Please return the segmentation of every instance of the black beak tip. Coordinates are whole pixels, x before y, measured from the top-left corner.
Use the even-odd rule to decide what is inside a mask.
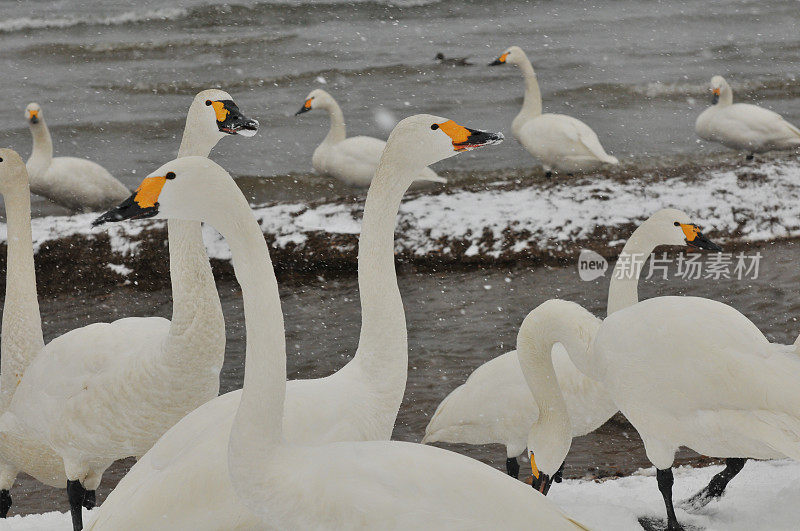
[[[309,111],[310,109],[304,106],[303,106],[293,115],[297,116],[303,114]]]
[[[502,65],[505,63],[496,58],[494,61],[488,64],[488,66],[497,66]]]

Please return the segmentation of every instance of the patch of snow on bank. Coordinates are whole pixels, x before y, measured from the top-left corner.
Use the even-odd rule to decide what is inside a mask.
[[[756,529],[783,530],[795,530],[800,519],[800,505],[796,501],[800,496],[800,463],[789,461],[749,461],[741,472],[729,485],[725,496],[693,514],[676,507],[677,516],[680,522],[708,531],[748,531]],[[641,530],[638,520],[641,516],[660,518],[665,516],[663,501],[657,487],[654,469],[648,469],[627,477],[605,481],[567,480],[560,484],[554,484],[548,497],[569,515],[592,529],[601,530]],[[721,465],[704,468],[681,467],[675,470],[674,499],[678,502],[685,499],[707,484],[711,477],[721,470]],[[70,513],[53,513],[9,518],[5,522],[8,531],[37,530],[44,531],[70,529]],[[89,523],[93,516],[84,512],[84,520]]]

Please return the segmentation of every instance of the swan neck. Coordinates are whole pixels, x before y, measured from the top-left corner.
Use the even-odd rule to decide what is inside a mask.
[[[168,219],[168,239],[170,262],[170,276],[173,298],[173,312],[165,351],[174,357],[183,358],[185,363],[204,368],[208,366],[201,357],[209,357],[208,362],[220,362],[224,352],[225,330],[221,305],[202,235],[202,225],[199,221]],[[194,119],[191,110],[177,157],[198,156],[207,157],[219,139],[204,133],[198,120]]]
[[[607,315],[635,304],[638,302],[638,284],[644,265],[657,245],[650,233],[648,222],[644,222],[632,234],[621,251],[612,273],[609,288],[607,304]]]
[[[346,139],[346,128],[343,113],[337,102],[331,98],[331,100],[326,103],[324,108],[328,113],[330,120],[330,129],[323,143],[337,143]]]
[[[27,165],[29,173],[29,178],[37,178],[50,166],[53,156],[53,146],[51,137],[48,127],[42,118],[39,123],[30,127],[33,139],[33,144],[32,153]]]
[[[591,343],[599,327],[599,321],[578,305],[558,300],[551,300],[542,304],[528,315],[520,328],[517,340],[517,354],[523,374],[539,409],[539,416],[530,433],[529,448],[535,455],[540,470],[552,476],[558,469],[566,456],[570,446],[572,430],[567,408],[553,365],[552,348],[555,343],[562,343],[570,358],[579,369],[591,365],[590,355]]]
[[[401,389],[398,400],[401,400],[406,381],[408,360],[406,323],[403,305],[397,282],[394,259],[394,233],[397,215],[403,195],[412,181],[405,176],[418,174],[417,170],[406,167],[408,162],[396,163],[392,151],[387,151],[381,160],[367,195],[359,242],[358,265],[358,278],[362,315],[362,325],[356,357],[365,372],[373,376],[372,381],[392,390]]]
[[[44,346],[40,313],[36,288],[31,225],[30,191],[27,185],[20,185],[19,188],[4,194],[7,222],[7,259],[6,286],[0,343],[0,412],[5,411],[9,405],[15,389],[31,360]]]
[[[717,104],[720,108],[729,106],[733,104],[733,95],[731,87],[726,83],[722,88],[720,95],[720,98]]]
[[[542,114],[542,101],[540,89],[537,78],[532,65],[525,56],[518,65],[523,74],[525,82],[525,91],[523,105],[521,111],[516,118],[532,118]]]

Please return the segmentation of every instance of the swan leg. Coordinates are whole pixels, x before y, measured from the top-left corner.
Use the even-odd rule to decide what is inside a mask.
[[[67,480],[67,492],[69,500],[73,526],[73,531],[79,531],[83,529],[82,518],[82,507],[85,499],[86,491],[79,480]]]
[[[667,515],[667,531],[681,531],[682,527],[678,523],[673,504],[672,493],[672,489],[674,482],[673,474],[671,468],[665,469],[657,469],[657,477],[658,487],[661,493],[665,503]]]
[[[96,490],[86,490],[83,503],[83,507],[88,510],[92,510],[96,504]]]
[[[749,161],[755,160],[754,159],[754,155],[753,153],[746,155],[746,160]]]
[[[561,483],[563,479],[563,472],[565,465],[565,461],[564,461],[553,477],[553,482],[557,483]]]
[[[0,518],[6,518],[9,511],[12,505],[12,500],[9,489],[2,489],[0,492]]]
[[[519,463],[516,457],[509,457],[506,462],[506,466],[507,474],[513,478],[517,479],[519,475],[520,467]]]
[[[549,179],[550,178],[552,177],[553,173],[552,171],[548,170],[545,173],[545,177]]]
[[[714,499],[720,498],[723,494],[728,484],[742,469],[747,459],[745,458],[728,458],[726,461],[726,467],[712,478],[708,485],[691,497],[679,504],[679,506],[685,509],[698,509],[705,506]]]

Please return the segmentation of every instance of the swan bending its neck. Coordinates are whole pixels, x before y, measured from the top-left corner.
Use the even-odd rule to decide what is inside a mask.
[[[40,313],[36,288],[31,227],[31,212],[30,193],[25,166],[18,154],[9,150],[0,150],[3,178],[1,191],[4,198],[7,221],[7,256],[6,289],[0,338],[0,413],[4,412],[8,407],[18,384],[31,360],[44,346]],[[15,171],[15,177],[8,179],[4,178]]]

